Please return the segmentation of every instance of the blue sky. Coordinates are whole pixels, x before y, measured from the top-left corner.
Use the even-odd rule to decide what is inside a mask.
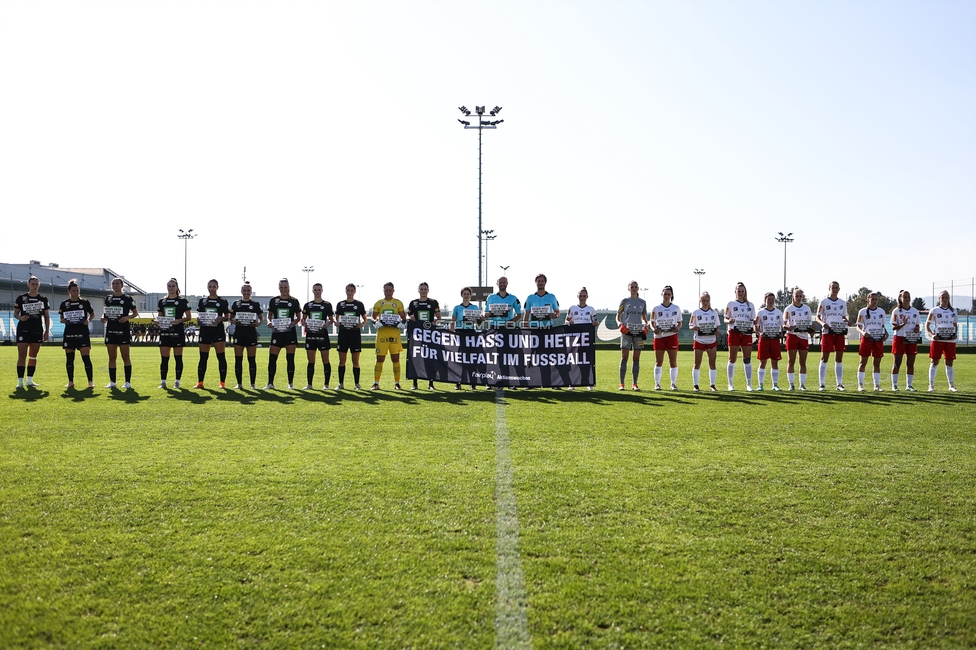
[[[303,298],[306,264],[334,301],[347,281],[364,285],[362,300],[376,300],[386,279],[407,299],[422,279],[445,305],[477,279],[477,134],[458,125],[458,105],[502,105],[503,125],[484,135],[484,227],[498,235],[488,246],[488,277],[494,280],[506,264],[513,292],[525,295],[541,270],[564,305],[585,285],[596,307],[615,307],[633,278],[655,299],[664,283],[674,285],[678,305],[694,309],[698,267],[707,270],[701,284],[720,305],[731,299],[734,282],[745,281],[753,298],[782,286],[783,249],[775,232],[790,232],[788,281],[819,297],[834,278],[846,293],[865,285],[891,295],[904,288],[927,297],[932,283],[976,275],[976,4],[969,2],[290,2],[0,2],[0,216],[23,229],[0,239],[0,259],[115,268],[151,291],[184,274],[179,227],[200,233],[189,245],[189,292],[198,293],[215,276],[228,296],[237,293],[243,265],[259,293],[270,294],[284,275]]]

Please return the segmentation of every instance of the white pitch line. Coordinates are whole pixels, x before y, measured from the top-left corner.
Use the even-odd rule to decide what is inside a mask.
[[[495,622],[496,640],[495,647],[501,649],[531,649],[528,629],[526,607],[526,597],[521,563],[519,553],[519,528],[513,482],[510,448],[505,409],[504,392],[496,389],[496,480],[497,572],[496,579],[497,601]]]

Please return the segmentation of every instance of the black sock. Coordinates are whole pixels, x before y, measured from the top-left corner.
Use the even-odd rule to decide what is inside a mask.
[[[361,384],[360,383],[360,373],[361,369],[358,367],[354,367],[353,369],[354,383],[357,385]]]
[[[169,362],[169,357],[162,357],[160,364],[160,376],[162,381],[165,381],[167,379]]]
[[[345,365],[339,365],[338,368],[338,376],[339,384],[343,384],[344,383],[344,379],[346,367]]]
[[[255,384],[257,375],[257,366],[256,357],[252,357],[248,356],[249,374],[251,386]]]
[[[288,381],[289,385],[294,382],[295,366],[295,353],[286,353],[286,366]]]
[[[25,371],[26,367],[18,364],[17,369],[17,373],[18,379],[23,379],[25,374]]]
[[[325,385],[330,385],[331,381],[331,377],[332,369],[330,362],[326,362],[324,366]]]
[[[83,355],[82,358],[86,373],[89,384],[93,381],[93,366],[90,357],[91,356]]]
[[[178,382],[181,378],[183,370],[183,362],[182,355],[178,355],[180,356],[175,356],[175,365],[176,379]]]
[[[243,384],[243,356],[235,356],[235,374],[237,382],[239,385]]]
[[[200,351],[200,358],[198,364],[198,382],[203,382],[207,371],[208,365],[209,355],[209,351]]]
[[[311,386],[314,378],[314,373],[315,363],[307,363],[307,384]]]
[[[113,367],[108,368],[110,380],[111,383],[116,383],[117,373],[117,368]]]
[[[223,384],[226,380],[228,365],[226,359],[226,354],[222,352],[217,352],[216,355],[218,363],[219,375],[219,381]]]
[[[74,350],[66,350],[66,370],[69,384],[74,382],[74,366],[75,354]]]
[[[276,373],[276,367],[278,355],[273,353],[269,353],[268,376],[268,383],[273,384]]]
[[[124,372],[125,382],[127,383],[131,382],[132,365],[125,365],[124,368]]]

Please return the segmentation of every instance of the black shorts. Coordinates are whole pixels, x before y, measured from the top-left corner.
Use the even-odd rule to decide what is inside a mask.
[[[18,323],[17,332],[17,343],[41,343],[43,340],[43,330],[25,327],[21,327]]]
[[[131,345],[131,333],[129,329],[117,330],[106,329],[105,334],[104,341],[106,345]]]
[[[258,335],[255,327],[238,325],[235,329],[234,336],[234,346],[251,347],[257,346],[258,342]]]
[[[202,327],[199,331],[199,344],[211,344],[225,342],[226,338],[225,332],[222,322],[220,325],[211,327]]]
[[[159,347],[184,347],[186,340],[184,331],[161,331],[159,338]]]
[[[331,342],[328,333],[325,333],[324,336],[318,335],[313,337],[311,336],[306,336],[305,343],[305,349],[307,350],[326,351],[331,349]]]
[[[293,328],[288,331],[282,332],[272,330],[271,346],[280,348],[292,345],[297,345],[298,341],[296,330]]]
[[[349,351],[356,353],[361,352],[361,329],[356,328],[348,330],[344,329],[339,329],[337,336],[337,348],[338,352],[343,353]]]
[[[91,347],[90,336],[88,332],[81,334],[68,334],[64,336],[62,348],[66,350],[76,350]]]

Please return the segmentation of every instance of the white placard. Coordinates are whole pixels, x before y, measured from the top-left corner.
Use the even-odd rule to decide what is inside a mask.
[[[24,314],[34,316],[43,313],[44,309],[44,302],[30,302],[22,304],[21,308],[21,312]]]
[[[807,333],[810,331],[812,323],[810,319],[797,319],[794,326],[796,331],[800,333]]]
[[[85,319],[87,313],[83,310],[72,310],[63,312],[63,315],[66,322],[74,324],[82,323]]]
[[[734,329],[738,332],[744,334],[748,334],[752,333],[754,329],[752,321],[739,319],[734,322]]]
[[[358,326],[361,321],[360,316],[353,313],[344,313],[339,316],[339,321],[340,325],[346,328],[354,328]]]
[[[848,327],[841,315],[829,315],[826,322],[831,332],[838,334],[847,334]]]
[[[252,312],[238,312],[234,316],[234,318],[239,324],[244,325],[249,325],[254,323],[257,319],[257,314]]]
[[[674,329],[675,325],[675,319],[668,317],[662,317],[655,320],[655,322],[658,328],[666,332]]]
[[[773,321],[774,322],[767,322],[763,324],[763,331],[764,337],[771,338],[775,338],[779,336],[781,332],[781,328],[777,322]]]
[[[698,327],[698,332],[700,336],[710,336],[714,334],[716,329],[715,324],[711,322],[699,322]]]
[[[288,318],[280,318],[276,319],[272,319],[271,323],[274,330],[280,332],[285,332],[291,329],[292,325],[292,320]]]
[[[488,306],[489,312],[494,316],[504,316],[508,314],[511,308],[511,306],[505,303],[494,303]]]
[[[170,317],[162,316],[157,316],[155,320],[157,324],[161,330],[168,330],[172,329],[173,325],[174,318]]]
[[[463,309],[463,320],[466,322],[476,322],[482,317],[482,312],[478,309]]]
[[[904,337],[905,342],[911,344],[918,344],[921,339],[921,333],[912,331],[905,334]]]
[[[548,317],[551,313],[551,307],[548,305],[543,305],[541,306],[533,306],[530,311],[532,317],[539,319]]]
[[[310,318],[306,320],[305,327],[306,331],[315,332],[320,332],[323,328],[325,324],[325,320],[318,318]]]
[[[883,339],[884,328],[878,325],[869,325],[867,329],[867,333],[872,339],[879,340]]]
[[[379,318],[380,322],[383,326],[396,327],[401,323],[400,315],[393,313],[382,313]]]
[[[200,325],[206,327],[213,326],[216,322],[219,316],[216,312],[201,311],[203,312],[198,312],[197,319]]]
[[[119,305],[112,305],[104,307],[104,315],[106,319],[115,321],[123,316],[123,306]]]
[[[950,324],[945,325],[937,325],[935,329],[936,333],[936,338],[940,340],[955,340],[955,327]]]

